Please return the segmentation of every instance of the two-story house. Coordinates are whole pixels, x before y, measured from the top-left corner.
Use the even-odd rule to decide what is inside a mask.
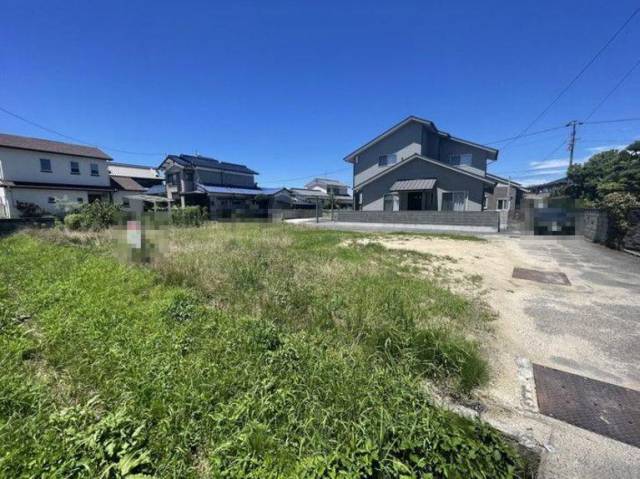
[[[255,180],[257,173],[244,165],[224,162],[209,157],[182,154],[180,155],[168,155],[158,169],[164,172],[167,197],[176,204],[184,206],[197,205],[207,207],[211,218],[229,217],[234,215],[253,216],[266,215],[268,210],[274,208],[289,207],[290,197],[284,188],[259,188]]]
[[[332,198],[335,204],[340,207],[352,207],[352,198],[348,191],[348,186],[345,184],[337,180],[324,178],[315,178],[304,186],[306,189],[317,190],[323,192],[330,198]]]
[[[496,181],[486,176],[487,163],[497,159],[498,150],[456,137],[438,129],[432,121],[410,116],[348,155],[343,159],[353,165],[354,208],[358,210],[373,211],[425,210],[481,211],[487,194],[492,192]]]
[[[164,179],[160,172],[155,168],[150,166],[122,163],[111,162],[108,167],[111,180],[111,186],[116,190],[112,196],[112,201],[119,206],[125,211],[138,214],[143,213],[147,204],[150,208],[160,205],[164,206],[167,201],[165,194],[164,184]]]
[[[38,211],[53,214],[61,214],[76,206],[97,200],[109,201],[112,190],[106,163],[113,159],[98,148],[35,138],[4,134],[0,134],[0,217],[17,218],[31,215]]]

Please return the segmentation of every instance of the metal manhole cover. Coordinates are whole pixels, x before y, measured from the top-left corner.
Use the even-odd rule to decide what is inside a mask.
[[[640,447],[640,391],[633,390],[539,365],[533,363],[533,368],[538,404],[541,413],[576,426],[636,447]]]
[[[550,272],[530,269],[515,267],[512,276],[514,278],[540,282],[542,283],[562,285],[571,285],[571,284],[565,273],[559,272]]]

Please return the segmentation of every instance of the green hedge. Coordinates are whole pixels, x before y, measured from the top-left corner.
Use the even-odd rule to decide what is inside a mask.
[[[201,226],[207,218],[206,211],[205,209],[198,206],[186,206],[188,207],[176,208],[171,209],[171,223],[176,226]]]

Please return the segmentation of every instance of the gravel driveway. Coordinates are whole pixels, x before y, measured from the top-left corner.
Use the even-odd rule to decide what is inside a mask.
[[[494,372],[491,382],[479,395],[488,408],[485,417],[525,433],[548,448],[541,467],[541,477],[567,478],[580,477],[640,477],[640,450],[630,446],[538,414],[533,381],[530,376],[530,364],[535,363],[640,391],[640,258],[590,243],[583,239],[562,239],[498,236],[488,237],[488,242],[474,242],[408,237],[382,240],[389,247],[448,255],[458,260],[453,267],[461,275],[478,274],[483,277],[483,298],[500,314],[495,326],[495,340],[486,345]],[[512,277],[514,267],[566,273],[571,285],[546,284]]]

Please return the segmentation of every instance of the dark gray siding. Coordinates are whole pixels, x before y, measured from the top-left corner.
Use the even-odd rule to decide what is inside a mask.
[[[438,165],[416,158],[388,173],[359,189],[362,194],[363,211],[382,211],[384,194],[389,193],[394,182],[398,180],[424,178],[437,178],[438,202],[438,210],[442,204],[442,193],[449,191],[466,191],[468,195],[467,210],[472,211],[481,211],[485,187],[485,183],[480,180]]]

